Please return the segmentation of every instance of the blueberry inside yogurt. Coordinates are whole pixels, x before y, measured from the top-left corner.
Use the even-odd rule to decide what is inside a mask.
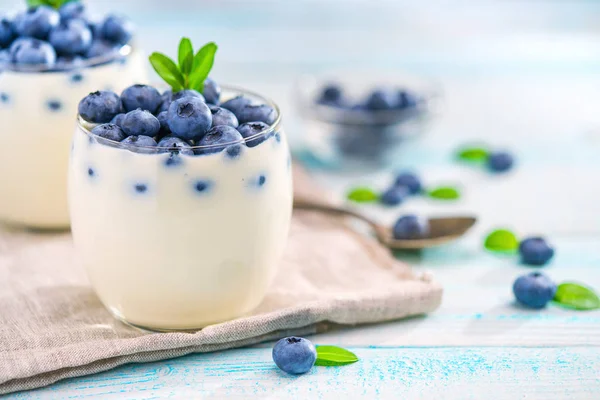
[[[207,78],[217,49],[214,43],[207,43],[200,54],[194,53],[189,39],[182,39],[180,60],[207,57],[195,67],[178,63],[154,52],[149,60],[170,88],[135,84],[118,93],[100,90],[89,93],[79,102],[79,125],[75,132],[69,170],[69,200],[74,242],[99,298],[115,316],[136,325],[157,329],[193,329],[241,316],[260,303],[274,275],[285,246],[292,211],[292,181],[289,152],[278,107],[260,95],[220,85],[215,79]],[[164,64],[177,65],[178,77],[164,73]]]

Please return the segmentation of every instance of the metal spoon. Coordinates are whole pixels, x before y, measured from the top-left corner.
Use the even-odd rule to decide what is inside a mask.
[[[356,218],[365,222],[372,227],[378,239],[382,244],[391,249],[408,249],[412,250],[423,249],[441,245],[457,239],[466,233],[476,222],[476,218],[469,216],[430,218],[428,219],[430,226],[430,234],[427,238],[411,239],[394,239],[390,227],[382,225],[363,215],[350,209],[331,205],[326,203],[310,199],[296,197],[294,200],[294,208],[307,210],[320,211],[332,214],[350,216]]]

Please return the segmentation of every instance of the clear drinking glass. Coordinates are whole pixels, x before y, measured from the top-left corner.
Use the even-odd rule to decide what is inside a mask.
[[[0,65],[0,118],[2,125],[0,132],[0,210],[0,220],[11,224],[43,229],[60,229],[69,227],[67,196],[67,170],[73,121],[79,101],[91,91],[102,89],[120,91],[132,83],[146,82],[146,74],[142,56],[128,45],[122,47],[119,51],[66,66],[55,66],[50,69],[37,66],[23,66],[11,64]],[[15,149],[28,149],[19,152]]]
[[[290,155],[278,108],[275,104],[257,95],[236,89],[224,88],[222,96],[226,99],[240,94],[275,107],[279,116],[276,122],[266,130],[248,139],[247,143],[258,144],[250,147],[243,142],[217,146],[193,147],[194,154],[155,148],[127,148],[94,135],[80,122],[74,136],[69,171],[69,201],[73,236],[77,252],[100,299],[114,316],[132,325],[154,330],[180,330],[195,329],[241,316],[253,309],[262,301],[284,251],[292,212],[292,179]]]

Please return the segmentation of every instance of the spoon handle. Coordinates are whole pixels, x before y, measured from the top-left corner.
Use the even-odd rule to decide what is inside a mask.
[[[322,202],[310,199],[295,197],[294,200],[294,208],[308,210],[319,211],[331,214],[349,216],[362,220],[368,224],[377,231],[381,229],[380,225],[371,219],[362,214],[346,208],[335,206]]]

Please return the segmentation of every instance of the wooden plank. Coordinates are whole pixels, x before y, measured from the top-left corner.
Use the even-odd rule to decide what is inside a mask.
[[[287,375],[278,370],[271,360],[270,349],[243,349],[204,355],[193,355],[167,362],[125,366],[106,373],[65,381],[48,388],[8,396],[7,399],[80,399],[95,398],[108,400],[125,398],[145,400],[161,398],[193,399],[200,398],[262,398],[266,399],[333,398],[347,397],[421,399],[480,399],[484,398],[505,399],[600,399],[600,380],[596,367],[600,361],[600,349],[596,348],[426,348],[362,348],[351,348],[361,359],[359,363],[344,367],[316,367],[308,374],[297,377]]]

